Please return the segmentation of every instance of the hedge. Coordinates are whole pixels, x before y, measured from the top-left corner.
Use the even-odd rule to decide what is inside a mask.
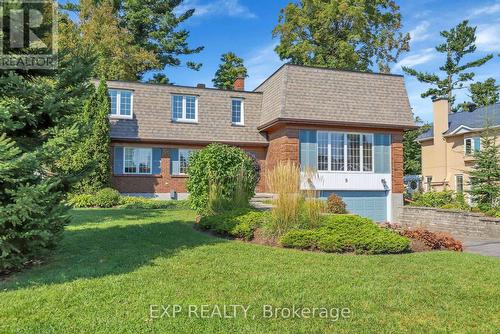
[[[209,216],[203,216],[199,222],[199,227],[205,230],[209,230],[223,236],[229,236],[246,240],[252,240],[256,228],[263,225],[270,216],[268,212],[255,211],[248,209],[238,209],[231,211]]]
[[[325,218],[321,227],[315,229],[299,230],[294,230],[287,233],[280,239],[281,244],[285,247],[302,249],[319,250],[326,252],[351,252],[369,254],[401,253],[409,250],[410,244],[410,240],[389,229],[385,229],[380,227],[369,219],[354,215],[333,215]]]

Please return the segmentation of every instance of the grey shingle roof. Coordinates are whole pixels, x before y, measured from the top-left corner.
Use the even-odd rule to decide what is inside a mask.
[[[266,134],[259,130],[267,123],[282,119],[313,121],[334,122],[349,125],[396,127],[412,127],[414,124],[402,76],[343,71],[292,65],[286,64],[279,69],[253,92],[224,90],[170,85],[147,84],[138,82],[108,81],[108,88],[133,90],[133,119],[119,119],[111,118],[111,137],[116,140],[147,140],[179,142],[210,142],[214,141],[247,144],[267,145]],[[171,100],[173,94],[198,95],[198,124],[176,123],[172,122]],[[231,121],[231,97],[244,98],[244,126],[232,126]]]
[[[488,106],[479,108],[471,112],[464,112],[452,113],[448,115],[449,127],[447,131],[443,133],[445,135],[450,134],[461,126],[465,126],[471,129],[479,129],[483,128],[487,125],[494,126],[500,125],[500,103]],[[417,139],[417,141],[429,139],[433,138],[433,126],[429,130],[422,134]]]
[[[261,120],[261,126],[278,118],[288,119],[315,120],[352,123],[401,127],[411,127],[415,126],[404,83],[404,77],[397,75],[390,75],[337,70],[285,64],[267,80],[254,90],[264,93]]]
[[[117,119],[111,118],[111,137],[115,139],[134,139],[184,142],[188,141],[205,142],[218,141],[222,142],[258,144],[267,144],[266,136],[257,130],[260,120],[260,114],[263,94],[251,92],[235,91],[165,85],[149,84],[134,82],[108,81],[108,88],[133,90],[133,119]],[[173,94],[198,95],[198,123],[194,124],[182,123],[176,123],[172,121],[171,101]],[[244,126],[232,126],[231,121],[231,97],[244,98]]]

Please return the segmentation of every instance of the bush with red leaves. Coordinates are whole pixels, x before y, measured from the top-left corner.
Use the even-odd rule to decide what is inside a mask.
[[[423,229],[416,229],[412,230],[408,229],[400,230],[400,234],[405,236],[411,239],[417,240],[422,242],[430,248],[435,250],[444,249],[456,251],[462,252],[463,246],[461,242],[453,238],[449,233],[441,232],[433,232]]]

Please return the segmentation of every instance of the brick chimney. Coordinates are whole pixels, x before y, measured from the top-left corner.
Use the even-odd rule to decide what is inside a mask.
[[[206,85],[203,83],[198,83],[196,87],[199,88],[206,88]]]
[[[245,82],[245,78],[242,76],[238,76],[236,80],[234,81],[233,85],[233,89],[237,91],[244,91],[245,87],[244,86]]]

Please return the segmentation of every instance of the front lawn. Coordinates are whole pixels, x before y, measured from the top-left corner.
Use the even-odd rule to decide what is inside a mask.
[[[374,256],[336,255],[270,247],[213,237],[193,229],[194,213],[187,210],[86,209],[73,211],[74,221],[66,230],[61,246],[47,262],[11,276],[0,284],[0,332],[59,333],[227,333],[271,333],[466,332],[491,333],[500,331],[500,290],[498,286],[500,263],[498,259],[454,252],[440,252]],[[335,321],[318,317],[306,319],[264,318],[261,310],[265,304],[275,307],[302,307],[349,308],[351,317]],[[246,319],[240,311],[236,318],[188,318],[187,306],[191,304],[250,305]],[[184,310],[175,317],[150,319],[150,304],[157,305],[180,304]]]

